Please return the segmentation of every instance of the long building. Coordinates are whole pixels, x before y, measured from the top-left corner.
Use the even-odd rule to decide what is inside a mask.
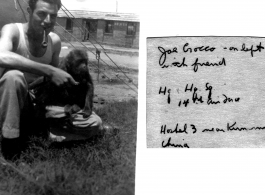
[[[57,23],[59,24],[55,26],[55,31],[60,37],[63,41],[66,39],[69,41],[91,41],[92,43],[96,41],[102,44],[105,44],[118,46],[134,48],[139,48],[139,40],[140,24],[138,15],[134,14],[123,13],[107,12],[102,12],[79,10],[71,10],[70,14],[61,10],[60,10],[58,14]]]
[[[135,48],[139,48],[139,41],[140,23],[139,16],[135,14],[124,13],[108,12],[87,11],[81,10],[70,10],[71,14],[67,14],[61,9],[58,14],[57,23],[59,24],[55,26],[55,31],[60,37],[62,41],[83,41],[98,42],[102,44],[114,45],[118,46]],[[8,23],[22,22],[26,22],[27,14],[26,8],[28,7],[27,1],[21,0],[14,1],[0,1],[0,29],[4,25]]]

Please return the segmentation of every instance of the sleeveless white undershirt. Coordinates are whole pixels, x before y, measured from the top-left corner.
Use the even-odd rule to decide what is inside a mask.
[[[50,64],[52,60],[52,53],[53,55],[52,46],[52,40],[49,34],[47,37],[48,37],[48,45],[46,49],[46,51],[43,56],[39,57],[36,57],[31,54],[28,48],[25,40],[25,36],[22,23],[16,23],[17,26],[19,30],[19,43],[16,51],[14,52],[29,59],[33,61],[34,61],[45,64]],[[33,74],[25,72],[24,71],[24,75],[28,83],[30,83],[39,77],[41,77],[40,76]]]

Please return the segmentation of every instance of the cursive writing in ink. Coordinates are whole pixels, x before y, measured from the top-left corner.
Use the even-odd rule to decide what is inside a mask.
[[[193,134],[197,132],[197,130],[195,126],[196,125],[190,124],[191,128],[192,126]]]
[[[225,58],[222,58],[222,60],[218,62],[213,62],[215,63],[207,61],[205,62],[199,63],[198,60],[200,59],[196,58],[195,62],[190,66],[194,66],[193,70],[195,71],[193,72],[197,72],[198,70],[198,66],[226,66],[226,63]]]
[[[158,48],[161,53],[162,53],[159,59],[159,65],[161,66],[165,63],[167,56],[167,54],[176,53],[178,53],[176,46],[175,48],[174,46],[173,50],[168,49],[170,50],[165,50],[163,47],[159,46]]]
[[[162,87],[160,87],[159,92],[160,95],[161,93],[165,95],[166,95],[166,91],[168,94],[167,103],[170,104],[171,100],[170,96],[171,90],[172,89],[168,89],[167,91],[167,87],[164,87],[164,90],[162,90]]]
[[[190,102],[189,103],[189,99],[185,99],[185,101],[184,99],[182,103],[182,100],[180,100],[178,105],[179,107],[183,104],[186,108],[188,106]]]
[[[213,101],[212,98],[212,86],[208,83],[206,83],[206,91],[210,91],[208,93],[208,98],[207,103],[208,105],[213,104],[218,104],[221,102],[219,101]]]
[[[173,130],[174,129],[169,129],[165,126],[167,125],[162,125],[161,128],[161,132],[159,133],[163,134],[167,134],[166,133],[170,134],[175,133],[184,133],[188,134],[187,129],[187,124],[184,125],[183,129],[181,129],[180,130],[179,125],[177,122],[175,129]]]
[[[207,128],[201,131],[204,132],[215,132],[213,131],[220,132],[225,132],[225,130],[224,129],[216,128],[213,127],[208,129]]]
[[[195,86],[194,91],[192,97],[192,99],[193,103],[198,104],[198,103],[202,103],[205,101],[202,100],[202,96],[199,96],[198,98],[197,90],[198,90]]]
[[[173,62],[172,65],[174,66],[181,67],[185,67],[183,66],[187,67],[189,65],[185,64],[185,56],[180,64],[180,62]]]
[[[236,122],[234,122],[231,126],[228,122],[227,125],[227,131],[239,131],[254,130],[265,130],[265,126],[261,127],[255,126],[257,127],[249,127],[251,128],[243,127],[238,127],[236,126]]]
[[[193,53],[191,52],[203,51],[208,52],[208,51],[212,52],[216,49],[214,47],[204,46],[196,47],[192,49],[193,48],[188,47],[189,43],[185,43],[183,47],[183,51],[186,53],[187,52]]]
[[[192,99],[193,103],[197,104],[199,103],[203,103],[204,101],[202,100],[202,96],[200,96],[197,94],[198,88],[196,87],[193,88],[193,84],[189,87],[188,83],[185,88],[185,92],[189,91],[191,92],[193,91]]]
[[[161,65],[160,64],[161,68],[165,68],[174,67],[172,66],[180,68],[181,67],[187,67],[188,66],[185,62],[185,56],[182,60],[182,62],[176,62],[178,61],[173,62],[170,64],[165,64]]]
[[[250,51],[252,58],[254,53],[254,52],[258,52],[256,51],[261,52],[262,48],[263,49],[265,48],[261,45],[261,41],[259,44],[260,45],[256,45],[256,49],[253,49],[253,45],[252,44],[250,48],[245,47],[247,46],[244,44],[246,43],[242,44],[242,48],[241,51],[245,51],[246,52]]]
[[[190,91],[191,93],[193,89],[193,84],[189,87],[188,83],[185,88],[185,91],[184,92]]]
[[[184,145],[179,144],[175,144],[171,143],[171,138],[170,136],[166,144],[164,146],[164,141],[162,142],[162,146],[163,148],[173,146],[171,147],[182,148],[189,148],[188,144],[186,143],[182,144]]]
[[[225,98],[223,101],[224,104],[230,102],[235,102],[233,101],[238,102],[239,102],[240,98],[238,97],[234,99],[231,98],[226,96],[224,93],[223,95]]]

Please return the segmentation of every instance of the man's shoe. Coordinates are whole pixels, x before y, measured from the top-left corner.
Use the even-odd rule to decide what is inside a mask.
[[[7,160],[13,161],[17,160],[20,156],[22,150],[21,146],[21,142],[20,138],[16,138],[10,139],[6,138],[2,138],[1,145],[1,151],[3,155],[3,157]]]

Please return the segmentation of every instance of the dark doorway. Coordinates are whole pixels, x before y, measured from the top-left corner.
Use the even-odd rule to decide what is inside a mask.
[[[83,41],[91,41],[96,40],[97,28],[97,20],[95,20],[85,19],[84,22],[84,34]]]

